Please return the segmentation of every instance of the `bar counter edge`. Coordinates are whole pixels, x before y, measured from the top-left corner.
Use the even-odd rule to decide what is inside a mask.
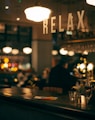
[[[70,106],[68,102],[68,105],[66,105],[62,103],[59,104],[59,101],[58,103],[54,101],[43,100],[27,99],[23,98],[20,96],[7,96],[3,94],[2,93],[2,92],[0,92],[0,120],[2,117],[2,120],[9,120],[7,119],[14,120],[12,119],[17,120],[18,118],[18,120],[22,119],[23,120],[34,120],[38,119],[43,120],[45,119],[46,120],[50,119],[55,120],[81,120],[79,119],[84,120],[90,120],[94,118],[95,120],[95,110],[91,108],[89,109],[91,110],[88,110],[84,109],[86,110],[79,109],[75,107]],[[42,92],[43,94],[43,91]],[[1,91],[1,89],[0,90]]]

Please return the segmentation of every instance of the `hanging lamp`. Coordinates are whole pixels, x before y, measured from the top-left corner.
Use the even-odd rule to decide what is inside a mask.
[[[51,13],[51,10],[48,8],[37,5],[37,6],[30,7],[25,9],[24,11],[27,19],[35,22],[41,22],[46,19],[48,19]]]
[[[24,47],[23,50],[23,51],[25,54],[29,54],[32,53],[32,48],[28,47]]]
[[[95,6],[95,0],[86,0],[86,3],[90,5]]]
[[[7,54],[10,53],[11,53],[12,49],[11,47],[7,46],[5,47],[3,47],[3,52]]]
[[[17,55],[19,52],[19,50],[17,49],[12,49],[12,53],[13,55]]]

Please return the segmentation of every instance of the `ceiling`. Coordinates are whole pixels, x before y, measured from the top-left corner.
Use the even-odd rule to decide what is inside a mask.
[[[33,21],[26,20],[26,18],[24,12],[25,8],[35,5],[37,3],[38,3],[43,6],[49,7],[53,12],[53,9],[56,9],[57,5],[66,4],[72,4],[77,3],[81,1],[85,1],[83,0],[46,0],[48,1],[44,0],[0,0],[0,22],[10,22],[25,23],[30,23]],[[20,17],[20,21],[15,20],[17,19],[15,18]],[[8,7],[9,5],[9,9],[5,9],[6,4]]]

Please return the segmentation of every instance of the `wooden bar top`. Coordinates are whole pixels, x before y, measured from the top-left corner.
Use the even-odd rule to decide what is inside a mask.
[[[27,88],[9,87],[11,88],[1,88],[0,91],[0,101],[4,101],[12,103],[20,104],[21,105],[30,107],[44,111],[48,112],[46,113],[51,113],[62,117],[63,115],[68,116],[70,116],[75,119],[76,118],[77,120],[81,118],[81,119],[86,120],[91,120],[93,117],[95,120],[95,106],[94,106],[90,104],[84,105],[86,106],[79,105],[75,103],[70,101],[68,95],[52,93],[53,92],[47,92],[42,90]]]

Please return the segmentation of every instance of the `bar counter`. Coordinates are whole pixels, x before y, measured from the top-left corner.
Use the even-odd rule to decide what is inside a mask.
[[[43,91],[44,90],[39,90],[28,88],[23,88],[11,87],[9,88],[1,88],[0,91],[0,120],[39,120],[52,120],[50,119],[55,120],[90,120],[95,119],[95,106],[94,106],[90,104],[86,105],[87,106],[82,106],[77,104],[70,101],[68,95],[63,94],[59,94],[51,92]]]

